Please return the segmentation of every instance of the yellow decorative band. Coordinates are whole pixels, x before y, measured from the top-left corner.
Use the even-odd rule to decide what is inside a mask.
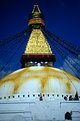
[[[28,23],[28,25],[37,24],[43,24],[41,25],[45,26],[44,21],[41,19],[30,19]]]

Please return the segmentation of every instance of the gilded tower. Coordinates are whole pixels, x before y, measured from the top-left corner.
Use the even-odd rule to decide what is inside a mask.
[[[40,65],[45,66],[53,66],[54,62],[55,62],[55,58],[54,54],[53,54],[49,44],[47,41],[47,40],[42,31],[42,30],[45,26],[44,19],[44,17],[40,10],[38,5],[36,4],[35,4],[31,14],[29,16],[28,25],[29,29],[30,27],[32,31],[31,33],[27,44],[25,50],[24,54],[22,55],[21,64],[22,62],[22,67],[35,66],[40,66],[38,65],[42,66]]]

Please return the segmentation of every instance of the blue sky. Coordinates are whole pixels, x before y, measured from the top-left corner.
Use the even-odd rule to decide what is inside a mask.
[[[0,40],[7,37],[17,33],[18,32],[26,28],[27,26],[28,15],[32,10],[34,3],[36,3],[36,1],[38,1],[41,11],[44,13],[45,17],[46,28],[47,28],[54,33],[58,34],[60,36],[66,40],[71,41],[76,44],[80,44],[80,0],[39,0],[41,1],[37,0],[3,0],[3,2],[0,1]]]
[[[52,33],[56,34],[62,38],[71,42],[76,45],[79,45],[80,47],[80,0],[4,0],[0,1],[0,40],[2,40],[19,32],[20,32],[28,27],[27,24],[28,20],[28,16],[31,12],[33,8],[33,6],[36,2],[38,3],[41,10],[45,17],[45,20],[46,28],[52,32]],[[1,59],[0,58],[0,63],[2,64],[6,63],[7,60],[5,56],[5,60],[3,63]],[[66,68],[65,61],[65,59],[63,63],[62,61],[63,66],[65,65]],[[3,75],[5,75],[5,70],[3,70]],[[12,65],[14,65],[14,61],[13,60]],[[17,55],[17,60],[19,60],[18,56]],[[10,68],[8,64],[8,68],[6,69]],[[69,58],[68,56],[67,58]],[[18,63],[17,61],[16,63]],[[20,55],[19,56],[20,58]],[[62,65],[61,66],[62,68]]]

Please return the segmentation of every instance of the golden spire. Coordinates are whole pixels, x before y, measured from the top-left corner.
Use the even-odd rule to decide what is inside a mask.
[[[52,52],[50,47],[45,37],[40,29],[33,29],[28,42],[25,50],[25,54],[52,54]]]
[[[22,67],[33,66],[37,65],[36,64],[35,65],[36,61],[38,66],[39,65],[46,66],[44,65],[49,66],[53,66],[54,62],[55,62],[55,58],[54,53],[53,55],[50,47],[50,46],[41,30],[45,27],[44,18],[44,17],[40,10],[38,5],[36,4],[35,4],[31,14],[29,15],[29,19],[28,24],[29,28],[33,30],[32,31],[30,37],[26,46],[24,54],[22,55],[21,64],[22,62]]]
[[[44,20],[44,16],[41,12],[38,5],[36,3],[33,8],[32,12],[29,16],[28,26],[30,27],[34,27],[34,28],[37,27],[38,27],[38,28],[43,26],[44,27],[45,25]],[[36,25],[37,26],[35,26],[35,25]]]
[[[32,13],[41,13],[40,9],[39,8],[38,4],[35,4],[33,8]]]

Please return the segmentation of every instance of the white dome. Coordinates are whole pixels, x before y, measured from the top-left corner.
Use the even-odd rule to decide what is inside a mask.
[[[64,93],[69,94],[75,94],[77,90],[78,94],[80,94],[80,80],[74,77],[66,72],[55,68],[47,67],[31,67],[27,68],[21,69],[20,70],[13,72],[15,73],[10,74],[4,78],[0,81],[0,96],[5,96],[15,94],[23,94],[40,93],[56,93],[60,94]]]

